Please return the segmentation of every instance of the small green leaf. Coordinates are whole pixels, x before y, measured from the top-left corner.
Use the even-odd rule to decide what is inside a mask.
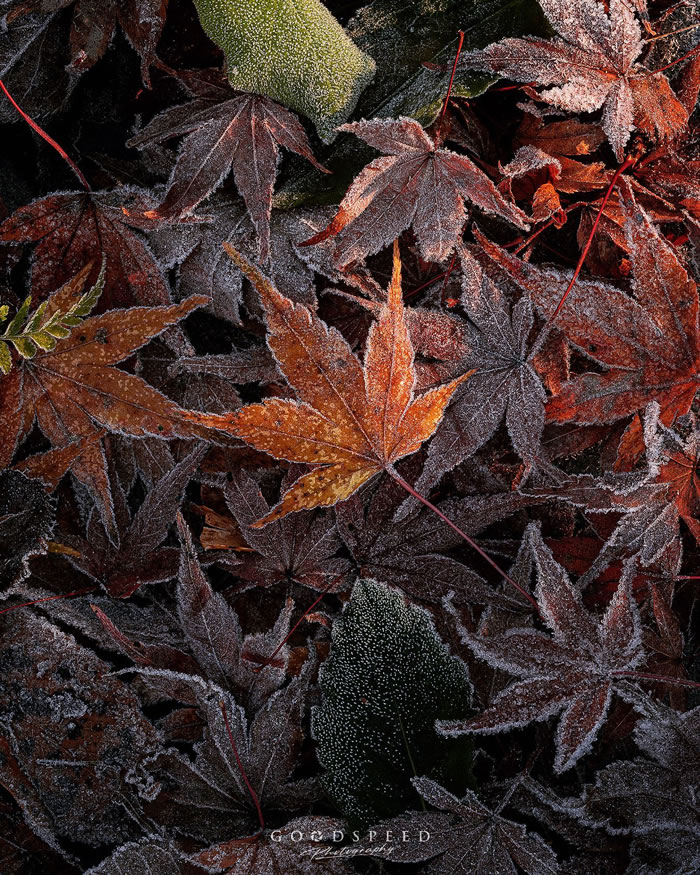
[[[3,374],[7,374],[10,372],[12,365],[12,360],[10,350],[6,343],[0,341],[0,370]]]
[[[31,337],[32,342],[36,344],[41,349],[44,351],[48,351],[54,348],[56,344],[56,339],[49,333],[43,330],[40,330],[33,333]]]
[[[5,337],[10,337],[13,335],[19,335],[21,327],[25,322],[31,303],[31,294],[25,300],[17,312],[15,316],[6,328],[5,333]]]
[[[11,337],[10,340],[20,355],[26,359],[32,359],[36,353],[37,348],[33,341],[27,337],[23,336],[18,337]]]

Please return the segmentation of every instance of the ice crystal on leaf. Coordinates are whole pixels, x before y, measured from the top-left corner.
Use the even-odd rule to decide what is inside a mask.
[[[65,283],[86,266],[90,265],[89,282],[95,282],[104,260],[108,265],[99,309],[131,306],[135,304],[166,305],[171,302],[168,287],[150,250],[138,231],[149,230],[162,222],[144,219],[140,213],[153,205],[153,198],[138,190],[123,188],[107,192],[57,192],[19,208],[0,225],[0,242],[14,244],[36,243],[31,278],[34,298],[44,298]]]
[[[637,60],[643,49],[642,32],[631,5],[625,0],[611,0],[608,13],[599,0],[540,0],[540,4],[559,37],[548,41],[534,37],[504,39],[481,50],[464,53],[460,60],[460,67],[498,73],[516,81],[546,86],[536,97],[560,109],[572,112],[590,112],[602,108],[602,126],[619,161],[635,125],[654,139],[668,139],[687,123],[688,113],[675,96],[664,74],[647,71]]]
[[[458,658],[449,655],[426,612],[404,602],[400,594],[372,581],[358,581],[344,613],[334,622],[330,655],[321,670],[322,704],[312,712],[312,733],[317,743],[319,760],[325,769],[324,786],[343,811],[356,822],[365,824],[398,812],[415,802],[415,792],[409,783],[417,762],[422,770],[464,791],[470,777],[471,745],[435,735],[434,720],[468,713],[470,706],[471,688],[466,667]]]
[[[584,607],[580,595],[542,540],[538,530],[532,524],[527,533],[537,572],[536,595],[541,614],[552,634],[532,629],[512,629],[501,635],[477,636],[462,627],[463,640],[479,658],[520,678],[499,693],[491,704],[477,716],[465,721],[442,721],[437,726],[444,734],[458,734],[466,732],[500,732],[538,720],[544,720],[563,711],[556,736],[555,772],[563,772],[589,751],[606,717],[619,673],[631,671],[643,657],[638,609],[630,594],[630,578],[633,566],[628,564],[613,599],[599,623]]]
[[[144,679],[170,684],[174,693],[189,705],[196,707],[205,723],[204,738],[194,746],[194,760],[174,748],[157,753],[149,767],[159,784],[159,793],[147,807],[149,815],[158,823],[205,842],[214,843],[228,840],[233,836],[251,836],[259,825],[255,802],[248,787],[250,783],[264,815],[277,811],[295,811],[306,807],[315,790],[313,778],[292,778],[303,736],[300,723],[304,714],[308,684],[308,670],[292,680],[288,686],[271,694],[250,720],[231,695],[214,684],[186,675],[142,669]]]

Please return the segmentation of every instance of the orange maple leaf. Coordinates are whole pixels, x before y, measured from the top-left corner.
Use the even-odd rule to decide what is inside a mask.
[[[100,432],[115,431],[136,437],[153,436],[165,438],[194,436],[192,427],[182,420],[180,407],[136,375],[115,367],[168,328],[208,301],[204,296],[192,296],[178,304],[161,307],[135,307],[124,310],[112,310],[87,319],[51,350],[38,350],[34,357],[20,360],[8,375],[0,377],[0,408],[4,412],[0,434],[0,468],[9,465],[19,443],[30,431],[35,421],[54,449],[51,456],[42,460],[36,457],[26,466],[49,484],[57,482],[68,467],[79,480],[92,491],[100,506],[111,537],[116,537],[116,525]],[[45,312],[47,316],[56,310],[65,310],[81,293],[91,268],[89,264],[51,297]]]
[[[279,459],[319,465],[296,481],[274,508],[254,524],[256,528],[298,510],[332,505],[346,498],[377,473],[392,470],[393,462],[416,451],[434,432],[455,390],[473,371],[415,397],[414,353],[408,332],[401,290],[401,268],[398,245],[394,244],[394,267],[387,298],[370,330],[363,367],[341,334],[321,321],[313,312],[281,295],[266,278],[231,247],[224,243],[227,252],[258,290],[264,306],[269,333],[268,343],[298,401],[272,398],[227,414],[206,414],[188,410],[186,417],[203,425],[218,428]]]

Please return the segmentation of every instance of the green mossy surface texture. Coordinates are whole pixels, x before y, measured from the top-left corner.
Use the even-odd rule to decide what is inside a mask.
[[[318,0],[194,0],[202,26],[213,41],[225,52],[229,82],[234,88],[267,96],[310,119],[323,139],[328,142],[333,138],[335,127],[347,119],[357,103],[359,96],[375,74],[375,62],[352,42],[338,22]]]
[[[312,728],[319,759],[326,772],[322,781],[328,793],[352,822],[360,827],[422,805],[411,783],[412,777],[426,775],[444,783],[451,791],[462,794],[471,783],[472,742],[466,737],[448,738],[436,734],[435,721],[450,713],[464,717],[470,713],[471,688],[465,663],[449,654],[426,611],[406,604],[401,594],[373,581],[361,580],[355,585],[350,602],[333,626],[331,652],[321,671],[322,704],[313,711]]]

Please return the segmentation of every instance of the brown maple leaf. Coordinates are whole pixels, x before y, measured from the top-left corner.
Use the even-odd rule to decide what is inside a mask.
[[[315,159],[303,127],[295,114],[269,98],[251,93],[240,93],[231,89],[220,70],[206,70],[193,74],[181,73],[182,80],[195,100],[188,104],[171,107],[151,121],[141,133],[131,139],[127,145],[139,147],[186,135],[170,180],[164,202],[149,216],[176,217],[190,213],[217,187],[232,167],[237,187],[245,202],[259,236],[259,251],[261,262],[267,259],[270,246],[270,213],[280,145],[304,157],[318,169],[327,172]]]
[[[621,678],[642,660],[641,628],[636,604],[629,591],[635,564],[627,563],[617,590],[599,623],[583,606],[580,592],[571,583],[565,571],[554,559],[535,525],[531,524],[526,534],[538,574],[536,593],[541,615],[552,632],[551,636],[531,628],[511,629],[502,635],[478,636],[461,627],[462,640],[480,657],[496,668],[504,669],[519,678],[499,693],[488,708],[472,719],[438,723],[439,730],[447,734],[470,732],[501,732],[536,721],[544,720],[563,711],[556,738],[555,772],[562,772],[570,768],[588,751],[607,715],[613,691]]]
[[[165,438],[194,436],[196,431],[182,419],[182,409],[137,376],[114,367],[167,328],[175,324],[196,308],[208,302],[208,298],[193,296],[179,304],[166,307],[113,310],[87,319],[51,350],[38,352],[33,358],[20,360],[10,373],[0,378],[0,404],[4,417],[0,438],[0,468],[9,465],[18,443],[28,434],[35,420],[53,447],[63,447],[78,438],[93,436],[103,428],[138,437],[149,435]],[[104,453],[101,441],[84,442],[72,464],[73,474],[91,490],[98,501],[110,536],[118,541]],[[49,299],[46,314],[66,307],[80,294],[90,270],[89,266]]]
[[[393,462],[414,452],[433,434],[454,391],[473,372],[467,372],[448,383],[414,397],[415,370],[413,348],[409,337],[401,291],[401,268],[397,242],[395,243],[393,273],[386,301],[370,331],[363,368],[340,333],[324,324],[314,313],[282,296],[257,270],[229,246],[226,250],[258,289],[264,305],[269,333],[269,344],[284,374],[300,401],[273,398],[222,416],[187,412],[188,420],[225,431],[278,458],[318,465],[295,482],[278,505],[252,525],[258,527],[297,510],[332,505],[350,496],[358,487],[382,470],[392,471]]]
[[[624,0],[611,0],[608,13],[599,0],[540,0],[540,4],[559,37],[549,40],[531,37],[504,39],[481,50],[464,53],[458,62],[461,68],[499,73],[515,81],[550,87],[533,94],[538,98],[560,109],[578,113],[603,109],[602,126],[619,161],[623,160],[624,148],[635,125],[653,139],[664,140],[674,135],[688,121],[688,112],[675,96],[665,76],[645,69],[637,60],[644,46],[641,29],[630,4]]]
[[[465,219],[465,199],[486,212],[498,215],[522,228],[527,228],[527,216],[503,197],[488,177],[465,156],[438,146],[417,121],[403,116],[399,119],[362,121],[343,125],[338,129],[354,133],[387,156],[375,159],[362,170],[348,190],[333,221],[320,233],[305,241],[303,245],[315,244],[331,236],[335,237],[335,260],[342,267],[379,251],[409,226],[413,228],[421,254],[426,260],[440,262],[450,254],[460,238]]]
[[[671,245],[661,236],[640,206],[635,202],[630,189],[623,186],[622,202],[626,217],[625,230],[634,276],[635,297],[599,280],[579,281],[571,292],[556,321],[573,345],[605,370],[601,373],[589,372],[578,375],[565,384],[547,406],[547,416],[553,422],[611,423],[644,408],[651,400],[660,402],[662,423],[667,426],[689,410],[699,385],[700,355],[700,326],[697,288]],[[557,269],[536,267],[513,257],[481,236],[479,240],[490,257],[501,266],[532,299],[545,316],[552,316],[568,284],[569,276]],[[627,431],[621,452],[630,464],[644,449],[641,426],[638,422]]]

